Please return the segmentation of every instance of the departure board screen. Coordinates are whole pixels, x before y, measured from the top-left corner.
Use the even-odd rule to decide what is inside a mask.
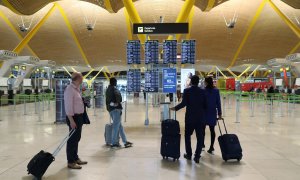
[[[157,40],[149,40],[145,42],[145,64],[151,64],[149,63],[158,64],[159,56],[158,57],[159,52],[158,54],[159,46],[159,41]]]
[[[140,41],[138,40],[131,40],[127,41],[127,64],[139,64],[141,63],[140,56]]]
[[[176,64],[177,54],[177,40],[165,40],[163,44],[163,63],[166,64],[173,63],[171,64]]]
[[[145,92],[158,92],[159,86],[159,70],[150,70],[145,72]]]
[[[140,92],[141,90],[141,73],[140,69],[129,69],[127,72],[127,92]]]
[[[184,64],[188,63],[190,64],[194,64],[195,62],[195,58],[196,58],[195,54],[196,46],[196,41],[194,40],[184,40],[182,41],[181,50],[181,63]]]

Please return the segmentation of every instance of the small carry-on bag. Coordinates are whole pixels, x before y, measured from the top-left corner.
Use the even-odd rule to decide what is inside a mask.
[[[46,152],[42,150],[33,157],[28,164],[27,167],[28,174],[31,174],[40,180],[50,165],[55,159],[55,157],[66,143],[67,143],[68,139],[72,136],[76,129],[72,129],[55,150],[52,154],[48,152]]]
[[[175,115],[175,119],[170,119],[162,121],[161,127],[162,129],[161,148],[160,152],[163,158],[164,159],[173,158],[173,161],[178,160],[180,157],[180,141],[181,137],[180,130],[179,122],[176,119],[176,113]]]
[[[218,137],[218,141],[220,146],[221,151],[223,160],[226,162],[231,159],[235,159],[239,161],[242,159],[242,149],[238,138],[237,135],[233,134],[228,134],[227,131],[225,123],[223,118],[219,120],[222,120],[223,122],[226,134],[222,134],[222,133],[218,120],[218,125],[220,132],[221,135]]]

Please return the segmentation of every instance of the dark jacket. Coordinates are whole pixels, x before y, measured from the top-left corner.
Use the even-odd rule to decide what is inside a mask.
[[[121,103],[122,101],[122,97],[120,91],[114,86],[109,85],[106,91],[106,105],[107,111],[111,112],[112,110],[117,109],[122,109],[122,105]],[[118,103],[118,106],[115,107],[111,106],[110,105],[111,102],[116,103]]]
[[[192,86],[192,87],[187,88],[184,90],[182,102],[175,107],[175,109],[176,111],[184,107],[186,107],[185,119],[185,123],[205,123],[204,114],[206,108],[206,104],[205,91],[202,89],[196,86]]]
[[[214,88],[212,89],[206,88],[205,91],[206,96],[207,100],[207,108],[205,114],[206,124],[210,126],[216,126],[217,114],[220,115],[222,114],[221,105],[220,95],[219,90]]]

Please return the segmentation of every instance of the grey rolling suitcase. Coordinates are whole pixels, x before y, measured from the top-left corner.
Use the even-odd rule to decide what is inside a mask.
[[[110,146],[112,143],[112,136],[113,130],[112,119],[110,115],[110,122],[107,124],[105,126],[104,139],[105,137],[106,146]],[[118,143],[119,145],[119,142]]]

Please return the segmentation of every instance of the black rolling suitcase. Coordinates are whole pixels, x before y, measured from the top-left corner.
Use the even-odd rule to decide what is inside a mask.
[[[231,159],[235,159],[239,161],[242,159],[242,149],[238,138],[237,135],[233,134],[228,134],[224,120],[225,119],[221,119],[223,122],[226,134],[222,134],[222,133],[218,120],[218,125],[220,132],[221,135],[218,137],[218,141],[220,146],[221,151],[223,160],[226,162]]]
[[[48,152],[46,152],[42,150],[33,157],[28,164],[27,167],[28,174],[32,174],[34,176],[39,180],[40,180],[50,165],[55,159],[55,157],[66,143],[67,143],[68,140],[75,131],[75,129],[73,129],[63,140],[61,143],[55,150],[52,154]]]
[[[181,137],[180,130],[179,122],[176,120],[176,116],[175,115],[175,119],[170,119],[162,121],[161,127],[162,129],[161,148],[161,150],[160,151],[163,158],[164,159],[173,158],[173,161],[178,160],[180,157],[180,141]]]

